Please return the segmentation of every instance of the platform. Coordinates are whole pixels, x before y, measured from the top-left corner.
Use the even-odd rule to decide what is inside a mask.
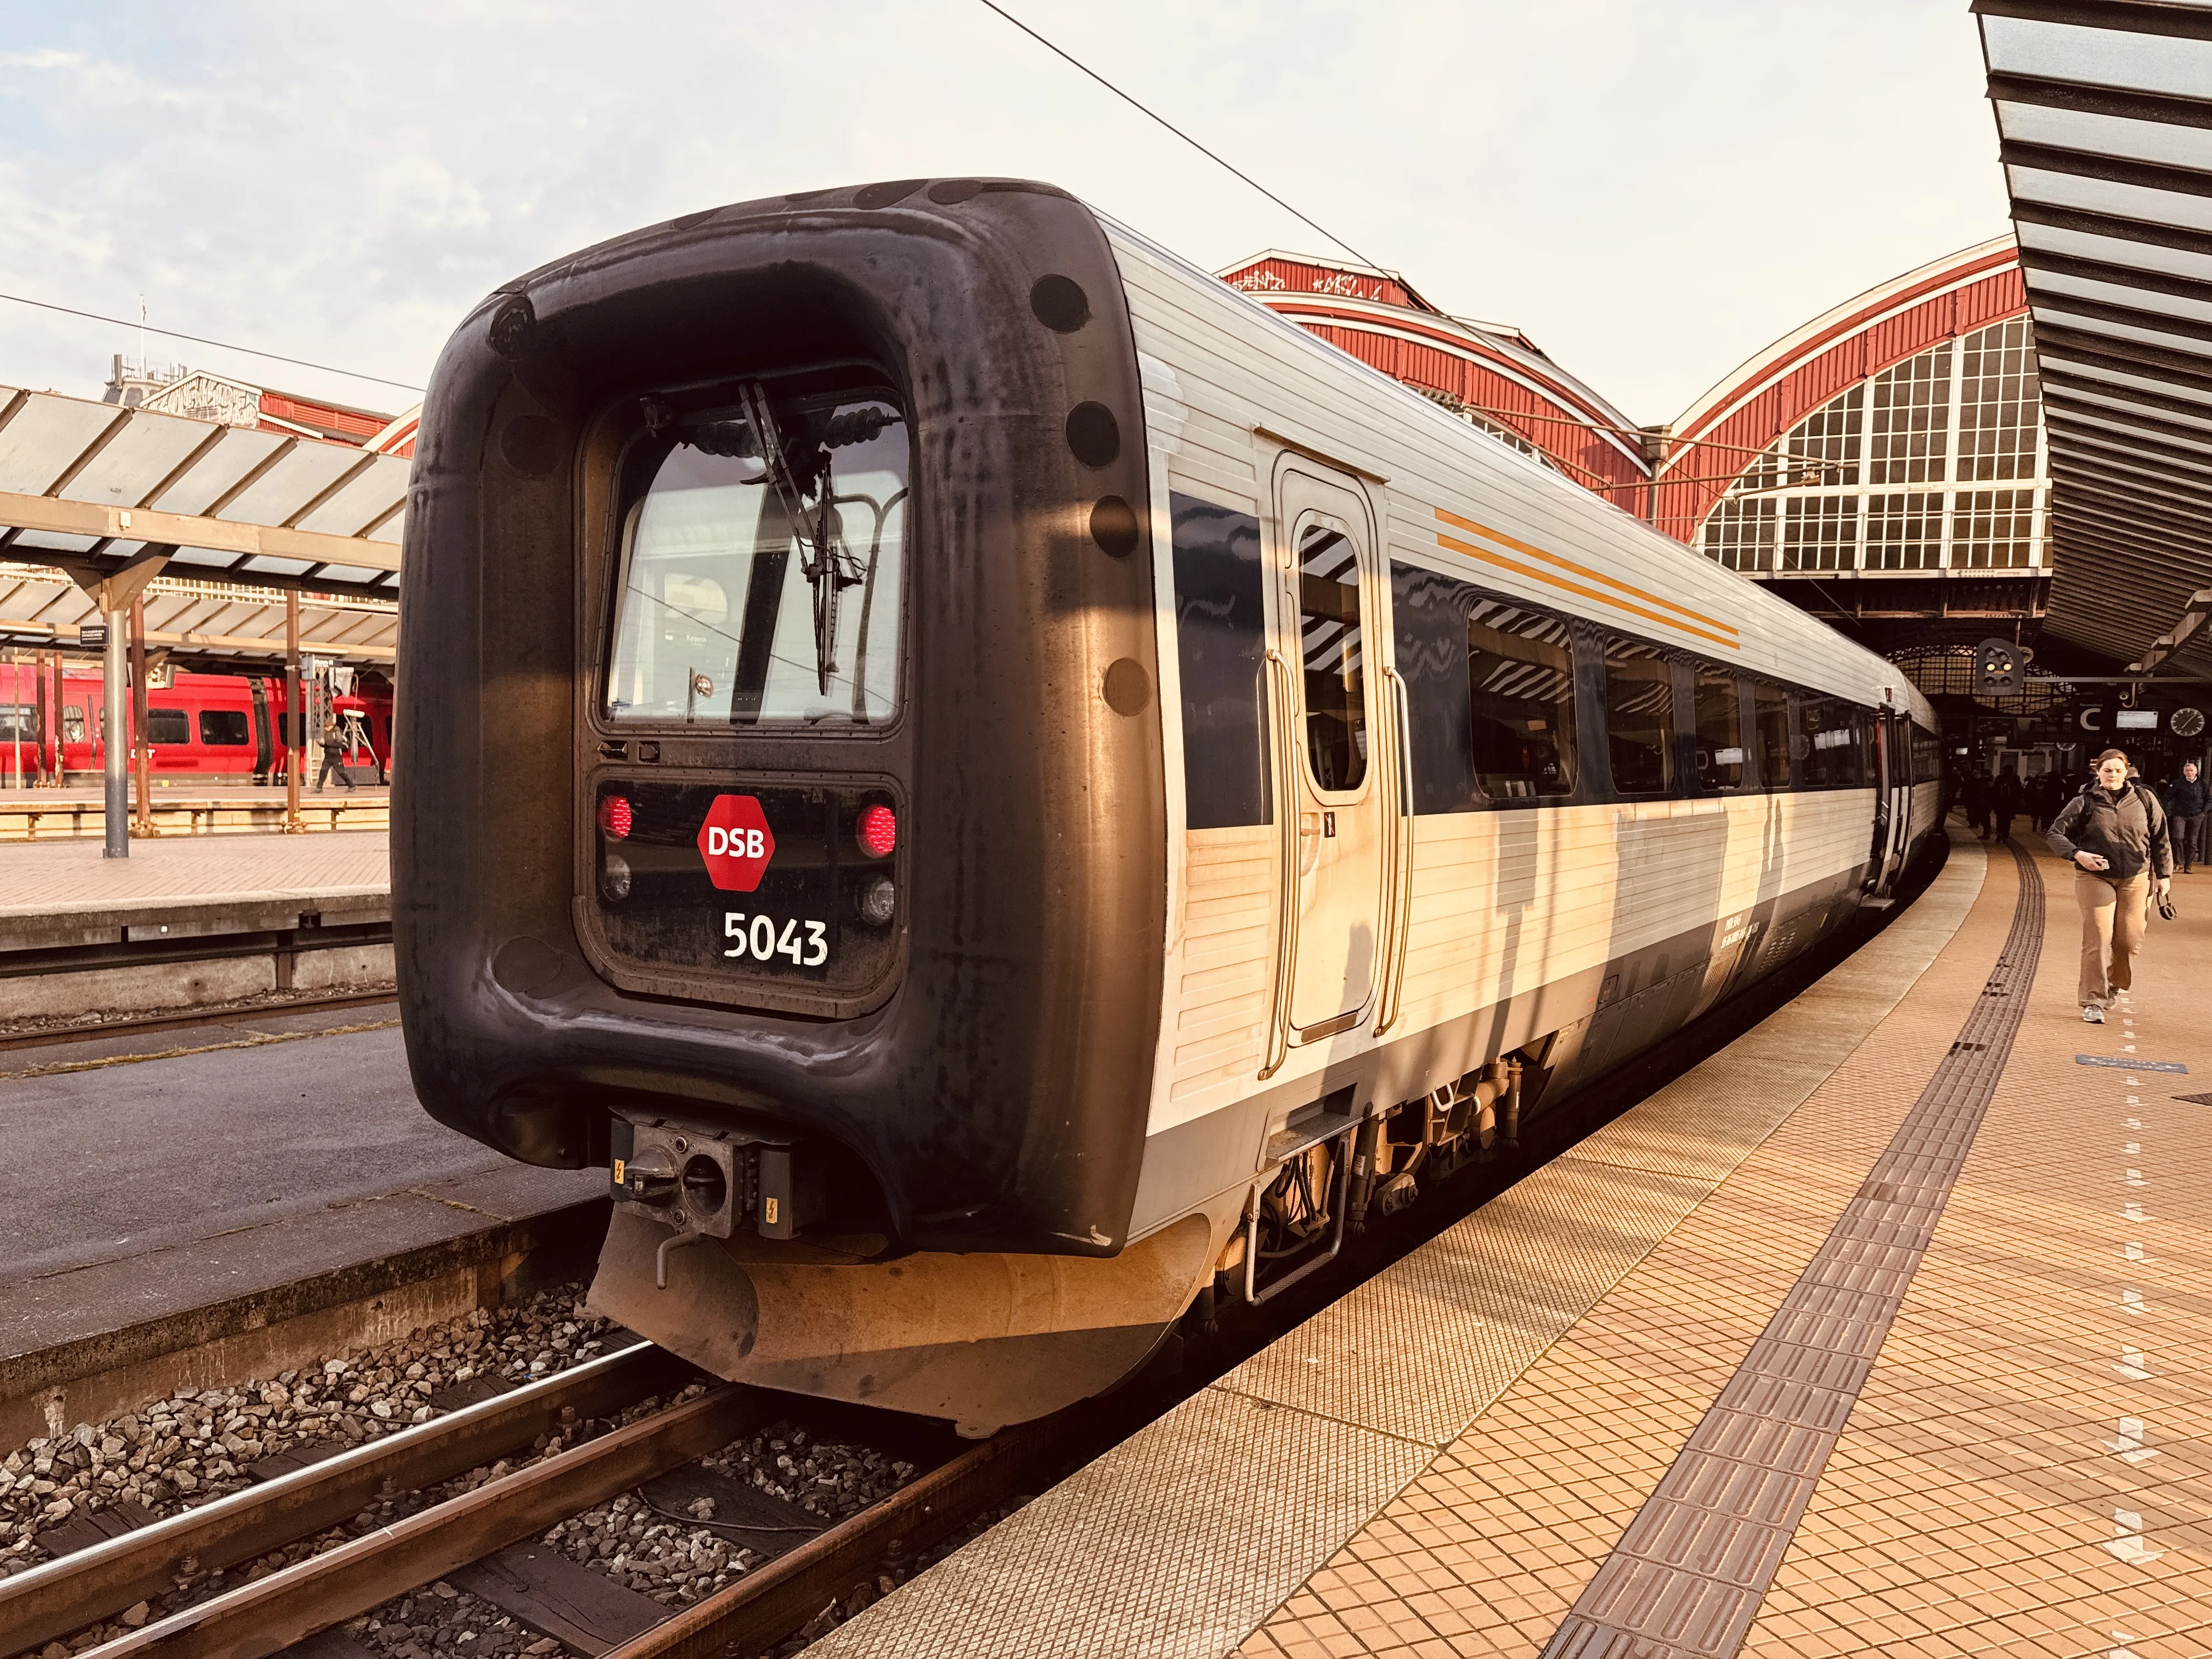
[[[2201,1655],[2212,1650],[2212,1035],[2200,988],[2212,974],[2212,877],[2179,882],[2179,922],[2153,921],[2140,988],[2106,1027],[2084,1025],[2075,1001],[2077,917],[2063,866],[1963,839],[1928,892],[1849,962],[1747,1035],[824,1639],[813,1655],[1299,1659],[1358,1655],[1664,1659],[1670,1655]]]
[[[284,787],[217,784],[181,775],[171,780],[155,779],[148,805],[158,838],[283,831],[289,809]],[[58,788],[0,787],[0,842],[105,838],[104,785],[95,782]],[[303,790],[299,820],[307,831],[384,830],[389,824],[389,789],[362,783],[350,791],[333,784],[322,792]]]
[[[406,1066],[395,1004],[327,1012],[244,1013],[185,1030],[136,1034],[0,1053],[0,1115],[19,1160],[43,1164],[52,1177],[43,1188],[66,1200],[0,1206],[0,1366],[17,1356],[216,1302],[595,1198],[605,1191],[604,1170],[550,1170],[520,1164],[432,1121],[417,1103]]]
[[[84,910],[177,901],[206,901],[389,890],[389,832],[379,830],[323,836],[180,836],[135,841],[127,859],[106,860],[98,842],[58,841],[42,844],[0,846],[0,918],[63,910]]]

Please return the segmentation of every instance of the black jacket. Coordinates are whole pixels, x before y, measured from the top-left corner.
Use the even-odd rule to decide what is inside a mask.
[[[2172,866],[2165,810],[2151,789],[2131,781],[2116,797],[2095,783],[2086,787],[2061,810],[2047,831],[2048,844],[2057,855],[2070,861],[2078,850],[2100,854],[2110,860],[2110,869],[2095,873],[2117,883],[2143,872],[2147,864],[2154,877],[2171,876]]]
[[[2165,803],[2170,816],[2191,817],[2203,815],[2208,811],[2208,795],[2206,784],[2202,778],[2193,781],[2177,778],[2168,784],[2165,794]]]

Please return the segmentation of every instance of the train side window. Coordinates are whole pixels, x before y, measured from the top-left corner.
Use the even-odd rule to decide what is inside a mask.
[[[63,741],[71,744],[81,744],[85,741],[87,725],[84,710],[82,706],[71,704],[64,707],[62,722]]]
[[[212,746],[244,746],[251,742],[248,715],[245,710],[203,708],[198,714],[199,739],[202,744]]]
[[[1788,693],[1780,688],[1764,682],[1753,683],[1753,717],[1761,786],[1769,792],[1786,790],[1791,787],[1791,742]]]
[[[1800,716],[1805,743],[1802,770],[1806,787],[1835,788],[1860,787],[1865,777],[1861,752],[1865,734],[1851,705],[1839,698],[1808,696],[1801,700]]]
[[[189,744],[191,741],[190,714],[186,709],[173,708],[149,708],[147,712],[147,743],[157,745]]]
[[[1916,723],[1911,728],[1913,781],[1917,783],[1926,783],[1939,781],[1941,774],[1941,744],[1936,737]]]
[[[1484,804],[1475,781],[1466,641],[1466,617],[1476,599],[1472,588],[1447,576],[1403,563],[1391,566],[1394,666],[1405,684],[1408,724],[1407,744],[1412,774],[1413,810],[1417,814],[1475,811]]]
[[[1365,777],[1368,749],[1364,676],[1364,632],[1358,548],[1347,534],[1325,520],[1309,520],[1298,532],[1300,628],[1309,758],[1315,783],[1323,793],[1358,789]]]
[[[1662,794],[1672,789],[1676,725],[1674,702],[1673,665],[1654,645],[1616,636],[1606,641],[1605,670],[1607,736],[1615,789],[1624,794]]]
[[[1572,644],[1564,621],[1488,596],[1468,583],[1400,564],[1393,568],[1395,668],[1407,683],[1416,812],[1474,811],[1501,801],[1565,797],[1575,789],[1577,746]]]
[[[1572,647],[1564,622],[1504,603],[1483,601],[1467,623],[1468,670],[1472,708],[1474,766],[1479,786],[1493,799],[1567,795],[1574,787],[1576,733]]]
[[[40,726],[39,711],[35,705],[16,704],[12,708],[0,708],[0,744],[35,743],[40,740]]]
[[[1176,492],[1170,496],[1188,827],[1199,830],[1272,823],[1268,741],[1263,693],[1266,645],[1263,572],[1259,520],[1252,515]]]
[[[1697,757],[1699,787],[1708,792],[1740,789],[1744,783],[1747,757],[1742,729],[1742,700],[1735,674],[1716,666],[1699,664],[1694,670],[1694,690]]]

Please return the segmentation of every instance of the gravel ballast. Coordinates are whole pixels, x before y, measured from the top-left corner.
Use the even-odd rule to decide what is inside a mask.
[[[86,1512],[125,1501],[166,1516],[251,1485],[245,1470],[258,1460],[295,1447],[359,1444],[441,1414],[429,1398],[441,1389],[486,1377],[516,1385],[596,1358],[630,1338],[583,1310],[580,1286],[569,1284],[496,1311],[480,1310],[397,1342],[234,1388],[175,1395],[121,1417],[15,1448],[0,1459],[0,1576],[15,1575],[49,1558],[39,1538]],[[672,1511],[635,1489],[547,1530],[540,1542],[672,1610],[715,1593],[798,1539],[763,1547],[757,1526],[718,1519],[710,1497]],[[890,1495],[917,1474],[915,1465],[870,1447],[819,1439],[803,1425],[786,1420],[729,1443],[702,1466],[786,1501],[828,1528]],[[615,1425],[585,1422],[430,1491],[390,1494],[325,1533],[224,1570],[180,1562],[170,1592],[42,1652],[41,1659],[67,1656],[378,1528]],[[468,1592],[441,1581],[386,1603],[343,1626],[360,1644],[398,1659],[560,1655],[563,1646]],[[627,1422],[702,1392],[696,1382],[671,1397],[639,1402],[614,1422]]]

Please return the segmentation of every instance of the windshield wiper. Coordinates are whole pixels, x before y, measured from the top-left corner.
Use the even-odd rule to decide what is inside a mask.
[[[816,443],[809,454],[796,456],[787,447],[764,385],[748,381],[739,387],[741,404],[757,440],[768,477],[781,498],[801,552],[801,573],[811,588],[818,692],[824,696],[837,666],[834,659],[839,598],[842,589],[861,584],[866,578],[856,556],[842,547],[842,528],[830,483],[832,465],[827,448]],[[834,433],[834,441],[851,443],[873,433]],[[810,505],[807,497],[818,490],[818,501]],[[807,470],[803,478],[796,468],[802,462]]]

